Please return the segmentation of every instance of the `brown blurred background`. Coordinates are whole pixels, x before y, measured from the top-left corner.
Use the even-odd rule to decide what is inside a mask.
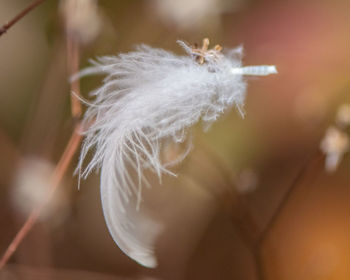
[[[190,43],[200,42],[205,37],[209,37],[212,43],[232,47],[243,44],[245,51],[244,65],[275,64],[280,74],[264,78],[250,78],[244,120],[234,111],[227,113],[205,134],[199,125],[193,129],[194,149],[188,158],[176,168],[179,178],[166,178],[161,186],[155,180],[154,187],[145,194],[147,207],[164,222],[165,230],[156,245],[159,267],[153,270],[142,267],[125,256],[114,243],[106,228],[100,203],[98,174],[90,176],[77,190],[77,178],[73,174],[77,161],[76,156],[59,189],[44,214],[0,274],[0,279],[182,279],[350,280],[350,160],[346,155],[335,173],[325,173],[324,158],[318,153],[321,140],[328,126],[332,124],[338,107],[350,101],[350,2],[345,0],[100,0],[93,9],[70,15],[78,34],[81,46],[81,68],[88,65],[88,58],[132,50],[135,45],[142,43],[183,53],[175,40],[182,39]],[[0,37],[0,254],[4,252],[32,209],[45,194],[43,189],[67,142],[73,126],[70,110],[66,41],[63,25],[63,1],[47,0]],[[30,0],[0,0],[0,24],[4,23],[29,4]],[[89,99],[88,92],[98,86],[99,78],[83,79],[81,86],[83,96]]]

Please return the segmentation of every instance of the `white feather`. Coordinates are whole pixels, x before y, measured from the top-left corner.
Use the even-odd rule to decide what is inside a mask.
[[[85,133],[86,137],[82,149],[78,169],[82,170],[83,179],[94,169],[101,169],[101,194],[104,214],[108,228],[114,240],[127,255],[146,267],[155,267],[157,262],[154,253],[154,241],[160,230],[160,226],[137,210],[141,197],[141,187],[150,185],[144,175],[144,170],[151,170],[160,177],[164,173],[175,175],[168,169],[169,163],[163,163],[160,158],[162,144],[166,141],[183,142],[187,136],[187,129],[201,120],[208,125],[215,121],[224,111],[233,107],[243,110],[246,88],[242,75],[252,73],[259,75],[273,73],[276,68],[253,69],[241,68],[242,48],[230,50],[224,55],[214,56],[212,52],[205,56],[206,62],[201,65],[196,62],[189,46],[180,42],[189,56],[178,56],[166,51],[142,45],[136,51],[116,56],[103,56],[92,62],[93,66],[82,71],[79,77],[92,74],[106,74],[101,87],[92,92],[95,100],[86,111],[84,122],[89,126]],[[90,149],[94,149],[93,157],[83,171],[83,161]],[[136,176],[132,176],[131,172],[136,172]],[[136,196],[137,203],[133,202]]]

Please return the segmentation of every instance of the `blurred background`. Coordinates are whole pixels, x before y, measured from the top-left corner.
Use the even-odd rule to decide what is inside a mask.
[[[105,225],[100,202],[98,174],[92,175],[77,188],[77,177],[73,175],[77,160],[77,152],[56,193],[36,224],[0,273],[0,279],[185,279],[350,280],[350,160],[345,154],[349,144],[348,134],[349,110],[338,111],[350,102],[350,1],[343,0],[82,0],[78,9],[69,8],[71,0],[46,0],[0,37],[0,255],[4,252],[32,209],[47,195],[47,183],[70,137],[74,124],[70,110],[70,86],[68,82],[71,61],[67,57],[67,37],[74,36],[79,45],[80,69],[88,65],[88,59],[101,55],[111,55],[132,50],[134,46],[142,43],[184,54],[175,41],[181,39],[191,43],[200,43],[204,37],[209,37],[212,45],[218,44],[228,48],[243,45],[245,52],[244,65],[275,64],[280,74],[263,78],[250,78],[244,120],[234,110],[228,112],[205,134],[200,125],[192,130],[194,149],[186,160],[175,168],[179,178],[165,178],[161,186],[156,180],[152,189],[146,191],[144,204],[164,225],[165,230],[155,245],[160,265],[155,269],[143,268],[123,254],[113,241]],[[0,24],[4,23],[30,4],[31,0],[0,0]],[[99,85],[100,79],[92,76],[81,81],[81,94],[88,99],[88,93]],[[325,169],[325,160],[330,160],[332,166]],[[326,141],[320,152],[320,145],[326,135]],[[343,161],[334,163],[331,156]],[[334,133],[328,139],[330,126]]]

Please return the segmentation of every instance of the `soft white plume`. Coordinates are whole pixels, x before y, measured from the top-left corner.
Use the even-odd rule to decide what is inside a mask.
[[[178,143],[186,140],[188,128],[200,121],[209,126],[226,110],[235,107],[243,113],[246,85],[242,75],[249,74],[266,75],[277,72],[273,66],[241,68],[242,48],[232,49],[223,54],[218,50],[210,50],[202,53],[205,63],[201,64],[196,61],[198,55],[193,49],[182,42],[178,42],[190,56],[179,56],[170,52],[141,45],[133,52],[116,56],[103,56],[92,62],[93,66],[82,71],[79,76],[94,74],[106,74],[101,87],[91,93],[96,99],[88,107],[84,121],[87,127],[78,168],[83,178],[96,169],[101,169],[101,193],[104,215],[110,232],[114,240],[126,254],[144,266],[155,267],[157,263],[154,254],[154,240],[159,231],[160,226],[143,216],[142,211],[136,210],[141,198],[141,187],[150,186],[143,174],[145,170],[150,170],[157,174],[160,178],[162,174],[174,174],[168,169],[171,164],[162,162],[160,156],[163,142],[171,140]],[[94,151],[93,157],[83,170],[83,161],[90,149]],[[137,198],[137,203],[132,199]]]

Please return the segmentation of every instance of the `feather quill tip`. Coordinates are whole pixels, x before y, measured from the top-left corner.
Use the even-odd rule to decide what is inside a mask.
[[[273,65],[262,65],[260,66],[253,66],[239,67],[233,68],[231,69],[231,73],[235,75],[247,75],[262,76],[266,76],[272,74],[276,74],[278,73],[277,68]]]

